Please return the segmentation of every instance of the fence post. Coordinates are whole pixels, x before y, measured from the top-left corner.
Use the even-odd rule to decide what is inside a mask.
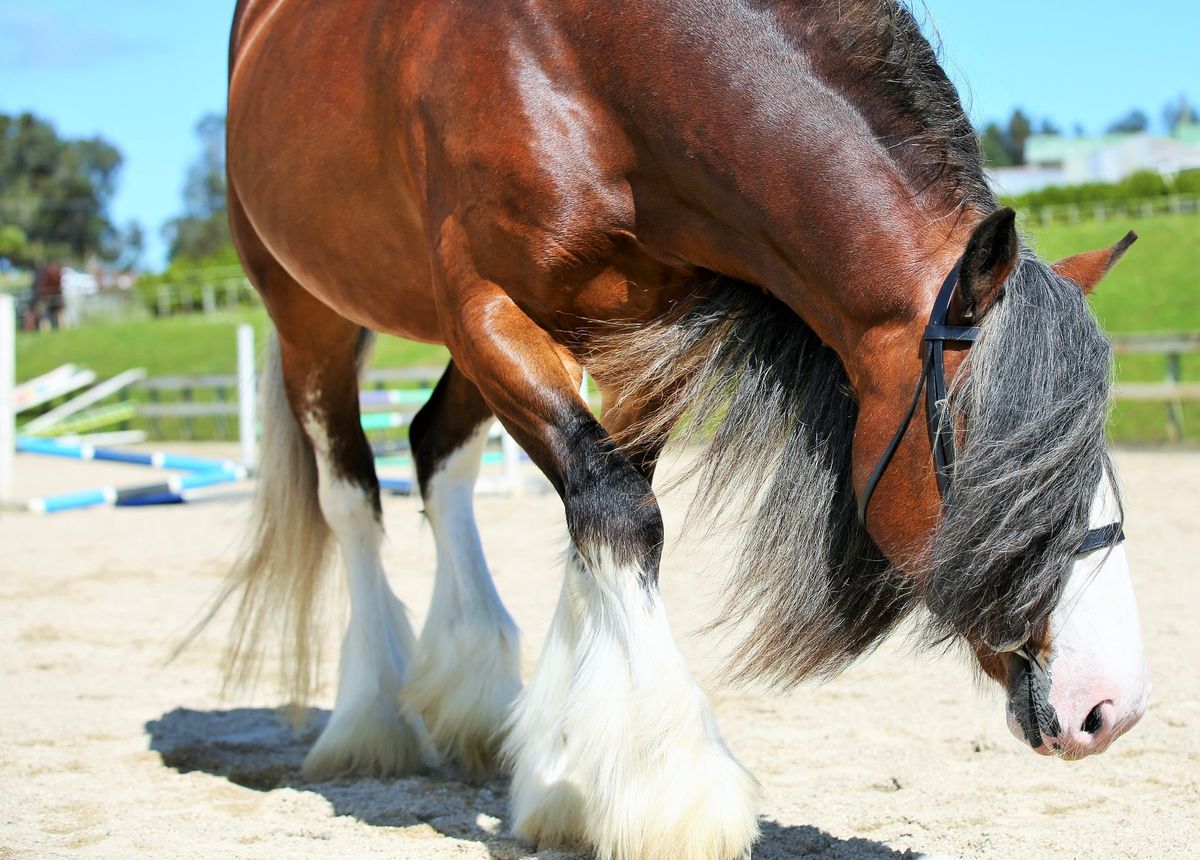
[[[257,418],[256,395],[254,339],[254,328],[248,324],[240,324],[237,331],[239,435],[241,446],[241,458],[244,466],[252,469],[256,464],[256,428]]]
[[[1180,442],[1184,436],[1184,417],[1182,400],[1176,395],[1168,401],[1168,438],[1173,442]],[[1166,355],[1166,374],[1167,382],[1173,386],[1179,385],[1182,377],[1180,355],[1173,352]]]
[[[213,284],[205,282],[202,286],[202,306],[204,315],[212,315],[216,313],[217,307],[215,290]]]
[[[15,303],[12,295],[0,295],[0,502],[10,502],[13,498],[13,463],[15,451],[15,416],[13,400],[15,385]]]

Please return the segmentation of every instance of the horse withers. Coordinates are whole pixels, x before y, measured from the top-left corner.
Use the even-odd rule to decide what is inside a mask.
[[[722,621],[750,629],[732,668],[780,687],[838,671],[922,605],[931,642],[962,641],[1007,692],[1015,732],[1034,749],[1074,758],[1102,750],[1143,714],[1148,686],[1120,530],[1123,513],[1104,433],[1112,353],[1084,300],[1124,245],[1048,265],[1033,255],[986,185],[977,140],[955,92],[910,13],[892,0],[760,4],[706,0],[632,0],[608,10],[591,3],[241,0],[232,27],[228,118],[229,209],[236,245],[279,334],[264,393],[264,434],[254,541],[223,593],[241,595],[233,665],[246,678],[265,630],[281,632],[288,693],[299,702],[313,689],[316,605],[332,542],[340,546],[351,600],[333,715],[304,764],[307,776],[407,773],[447,758],[475,778],[510,767],[513,828],[539,844],[587,843],[603,858],[729,860],[755,840],[758,786],[721,738],[711,706],[678,653],[657,586],[664,528],[650,482],[668,437],[708,446],[696,463],[700,512],[732,513],[744,527]],[[410,430],[417,475],[438,552],[436,594],[418,637],[381,567],[382,516],[370,448],[359,426],[357,378],[371,330],[448,346],[453,361]],[[570,540],[560,601],[536,670],[522,690],[517,629],[491,582],[474,522],[471,490],[493,417],[518,440],[562,496]],[[940,327],[977,330],[968,342],[926,337],[932,310],[951,270],[956,272]],[[579,395],[579,367],[591,370],[605,401],[599,422]],[[916,421],[920,379],[947,386]],[[926,371],[935,341],[941,376]],[[1083,552],[1096,529],[1110,538]],[[931,454],[950,441],[953,459]]]

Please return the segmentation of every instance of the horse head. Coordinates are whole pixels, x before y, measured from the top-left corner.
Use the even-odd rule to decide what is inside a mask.
[[[1008,690],[1008,722],[1015,735],[1039,752],[1077,758],[1102,751],[1144,715],[1149,690],[1136,606],[1122,537],[1123,511],[1104,433],[1112,362],[1111,349],[1083,300],[1136,239],[1132,233],[1116,245],[1047,265],[1021,244],[1010,209],[987,216],[974,231],[958,264],[944,283],[923,336],[921,376],[905,419],[896,418],[896,397],[862,398],[854,467],[860,512],[874,541],[896,566],[913,576],[916,592],[930,609],[936,638],[963,637],[985,672]],[[924,392],[926,421],[913,421]],[[890,432],[892,442],[875,455]]]

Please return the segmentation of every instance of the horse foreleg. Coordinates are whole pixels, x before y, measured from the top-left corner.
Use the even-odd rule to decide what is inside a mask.
[[[741,856],[756,836],[757,783],[734,758],[721,738],[708,700],[691,676],[670,632],[657,581],[663,531],[661,517],[646,476],[615,448],[583,402],[556,345],[497,286],[474,280],[457,299],[461,312],[451,350],[501,420],[551,480],[563,499],[571,541],[563,592],[545,648],[526,690],[519,696],[504,749],[513,766],[512,809],[516,832],[541,844],[585,842],[604,860],[725,860]]]

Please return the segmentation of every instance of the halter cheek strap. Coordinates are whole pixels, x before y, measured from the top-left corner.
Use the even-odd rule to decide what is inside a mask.
[[[946,321],[951,301],[959,280],[961,259],[948,274],[934,302],[929,322],[924,332],[922,348],[922,368],[912,400],[900,424],[868,478],[858,505],[858,520],[865,526],[868,506],[877,485],[907,432],[924,392],[928,425],[937,482],[940,496],[944,502],[949,490],[955,459],[954,427],[949,411],[944,355],[946,342],[972,344],[980,336],[981,328],[948,325]],[[1083,554],[1110,547],[1125,540],[1121,523],[1115,522],[1106,526],[1088,531],[1076,554]]]
[[[949,490],[950,472],[955,460],[954,434],[948,412],[944,360],[944,345],[946,341],[973,342],[982,331],[977,327],[948,326],[944,323],[959,276],[961,265],[959,260],[948,274],[935,300],[929,323],[924,332],[922,348],[922,368],[912,400],[900,424],[871,473],[859,500],[858,509],[859,521],[865,525],[868,505],[878,483],[907,432],[920,401],[922,392],[926,392],[926,405],[936,476],[940,494],[943,500]]]

